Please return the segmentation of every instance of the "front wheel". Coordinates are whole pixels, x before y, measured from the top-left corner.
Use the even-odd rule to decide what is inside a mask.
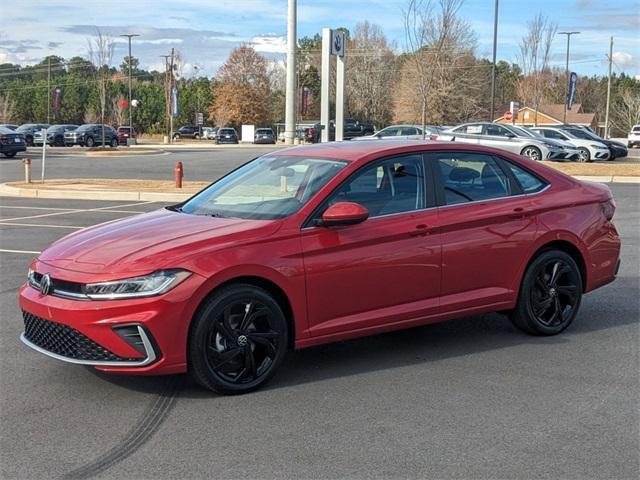
[[[233,394],[246,393],[263,385],[271,378],[282,361],[288,344],[288,332],[286,319],[280,306],[268,292],[252,285],[237,284],[223,288],[208,299],[200,309],[194,320],[189,337],[189,364],[190,372],[198,383],[209,389],[222,394]]]
[[[85,142],[86,147],[90,148],[94,147],[95,143],[93,137],[88,137]]]
[[[110,146],[113,148],[117,148],[118,146],[118,139],[116,138],[112,138],[111,143],[110,141]]]
[[[540,150],[536,147],[532,146],[528,146],[522,150],[521,155],[525,156],[535,161],[539,161],[542,159],[542,155]]]
[[[7,152],[3,154],[8,158],[12,158],[16,156],[17,152]]]
[[[574,259],[565,252],[558,250],[548,250],[537,256],[527,268],[522,282],[516,307],[513,311],[509,312],[509,317],[516,327],[530,334],[537,335],[554,335],[560,333],[569,326],[576,316],[581,302],[582,292],[582,279],[580,271]]]

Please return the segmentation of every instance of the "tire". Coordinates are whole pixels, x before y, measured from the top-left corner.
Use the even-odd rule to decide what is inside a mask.
[[[95,143],[93,137],[89,136],[85,141],[85,146],[89,148],[90,148],[94,147]]]
[[[111,149],[112,148],[117,148],[119,144],[118,139],[116,138],[112,138],[110,142]]]
[[[546,336],[558,334],[567,328],[574,320],[579,310],[582,294],[582,277],[579,269],[573,258],[565,252],[560,250],[547,250],[536,256],[527,268],[522,281],[516,308],[508,313],[511,321],[516,327],[525,332],[533,335]]]
[[[578,147],[579,156],[577,160],[579,162],[592,162],[591,158],[590,153],[588,149],[583,147]]]
[[[181,138],[179,134],[174,134],[173,139],[174,141],[179,140],[181,139],[179,138]]]
[[[220,394],[237,394],[246,393],[261,387],[273,376],[284,357],[288,343],[288,333],[287,322],[280,306],[268,292],[256,286],[244,284],[236,284],[222,288],[207,299],[199,309],[191,326],[188,344],[189,371],[198,383],[204,387]]]
[[[521,155],[525,156],[535,161],[541,161],[542,159],[542,155],[540,149],[534,146],[527,146],[522,150]]]
[[[7,153],[2,153],[8,158],[12,158],[16,156],[17,152],[5,152]]]
[[[27,145],[28,146],[34,146],[33,136],[29,135],[26,135],[25,138],[25,142]]]
[[[201,137],[197,134],[195,134],[194,137],[195,140],[199,140],[200,138]]]

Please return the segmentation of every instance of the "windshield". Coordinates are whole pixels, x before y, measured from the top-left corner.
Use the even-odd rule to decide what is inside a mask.
[[[580,139],[593,140],[600,140],[599,138],[589,132],[585,130],[577,129],[572,129],[570,130],[565,130],[567,131],[571,134]]]
[[[264,156],[252,161],[219,180],[208,188],[185,203],[181,208],[182,212],[197,215],[228,217],[247,219],[277,219],[286,217],[296,212],[323,186],[345,167],[346,162],[333,160],[290,156]]]
[[[256,134],[271,134],[273,133],[271,129],[257,129],[256,132]]]

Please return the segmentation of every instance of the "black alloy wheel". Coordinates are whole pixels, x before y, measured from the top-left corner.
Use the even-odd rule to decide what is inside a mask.
[[[576,317],[581,302],[582,290],[582,280],[580,271],[573,258],[565,252],[557,250],[550,250],[544,252],[534,259],[527,269],[522,284],[516,308],[509,315],[515,326],[528,333],[539,335],[554,335],[566,329]]]
[[[86,139],[85,143],[88,148],[92,148],[95,144],[94,138],[90,136]]]
[[[222,394],[246,393],[259,387],[272,377],[283,358],[286,351],[288,338],[287,325],[283,312],[279,304],[263,289],[250,285],[237,284],[225,287],[208,299],[194,319],[189,340],[189,356],[190,370],[196,381],[205,387]]]

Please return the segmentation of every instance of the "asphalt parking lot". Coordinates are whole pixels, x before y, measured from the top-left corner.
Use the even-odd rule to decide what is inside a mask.
[[[2,478],[431,478],[573,478],[577,479],[638,478],[640,442],[638,403],[640,396],[640,268],[640,189],[639,185],[610,184],[619,205],[614,219],[623,238],[622,267],[617,282],[585,296],[577,321],[562,335],[550,338],[533,338],[517,332],[502,315],[493,314],[292,352],[274,380],[263,390],[240,397],[219,397],[197,387],[186,377],[121,377],[98,374],[90,369],[61,363],[27,349],[18,339],[23,326],[16,300],[17,287],[24,281],[29,260],[56,239],[79,228],[163,207],[160,203],[47,200],[0,197],[0,357],[4,365],[0,372],[0,461]]]

